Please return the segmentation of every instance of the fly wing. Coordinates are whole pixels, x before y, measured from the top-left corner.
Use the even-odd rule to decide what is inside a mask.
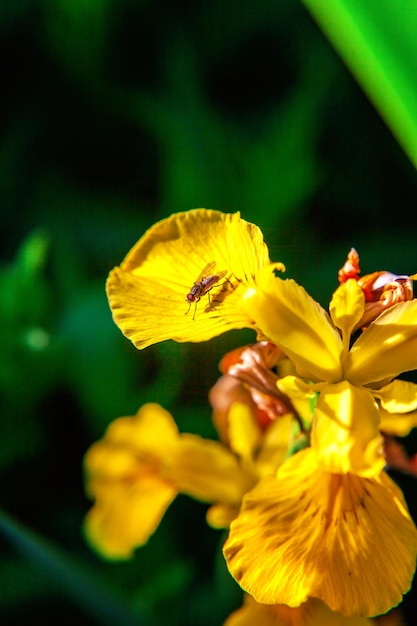
[[[217,281],[215,282],[219,281],[227,274],[228,270],[225,270],[218,272],[216,276]]]
[[[197,278],[194,284],[200,283],[203,279],[208,277],[209,276],[213,275],[215,269],[216,263],[214,260],[206,265]]]

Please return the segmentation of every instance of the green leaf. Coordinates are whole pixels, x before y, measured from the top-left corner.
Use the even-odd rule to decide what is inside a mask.
[[[88,572],[86,564],[72,559],[64,552],[34,532],[26,528],[0,509],[0,533],[21,555],[28,562],[39,569],[41,573],[47,577],[49,583],[56,589],[60,588],[66,595],[96,618],[101,619],[100,623],[112,626],[123,624],[134,626],[144,626],[145,622],[125,605],[109,586]]]
[[[303,0],[304,3],[389,127],[415,166],[417,166],[417,26],[417,8],[415,0],[316,0]]]
[[[3,325],[9,323],[18,324],[34,324],[42,321],[47,307],[49,294],[44,274],[48,244],[48,237],[42,231],[34,231],[22,243],[12,264],[8,266],[0,268],[0,314]]]

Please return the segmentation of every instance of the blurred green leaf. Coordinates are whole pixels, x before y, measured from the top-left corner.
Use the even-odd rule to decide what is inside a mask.
[[[48,239],[44,233],[37,231],[27,237],[18,251],[14,262],[0,271],[0,314],[3,324],[9,324],[18,328],[24,325],[30,325],[42,322],[48,309],[48,289],[43,273],[45,268]]]
[[[166,342],[152,350],[142,353],[135,348],[120,332],[112,320],[103,283],[90,284],[88,289],[80,290],[73,298],[73,302],[64,310],[59,329],[60,336],[65,345],[66,355],[65,371],[69,385],[75,392],[84,411],[88,423],[94,435],[101,435],[105,427],[112,420],[122,415],[133,414],[146,402],[158,402],[168,409],[175,400],[181,389],[185,374],[184,367],[185,346],[171,342]]]
[[[166,61],[164,99],[139,96],[136,101],[137,111],[146,118],[158,139],[163,157],[161,172],[163,178],[161,203],[165,213],[197,207],[222,208],[226,206],[229,211],[240,210],[247,219],[256,219],[265,225],[269,223],[275,227],[290,215],[293,219],[320,184],[322,176],[315,152],[322,103],[333,76],[333,67],[322,54],[320,46],[311,50],[311,60],[303,66],[301,79],[261,122],[255,132],[218,113],[207,96],[201,78],[195,68],[191,49],[192,43],[177,34],[171,43]],[[322,70],[318,79],[316,73],[317,63],[322,63]]]
[[[45,8],[43,14],[45,21],[47,39],[53,56],[63,60],[70,73],[88,83],[91,88],[102,74],[103,70],[103,58],[109,21],[110,5],[110,0],[73,0],[69,3],[65,0],[58,0],[54,3],[44,2]]]
[[[0,533],[21,555],[28,562],[38,568],[55,590],[59,589],[93,616],[100,619],[100,623],[112,626],[123,624],[134,626],[144,626],[145,622],[137,614],[130,611],[128,607],[117,594],[102,581],[95,578],[88,570],[86,564],[72,559],[61,550],[40,536],[25,527],[0,509]]]
[[[377,109],[415,166],[417,166],[417,7],[415,0],[315,0],[302,0],[309,10]]]
[[[51,305],[52,298],[50,285],[45,276],[48,238],[42,231],[35,231],[25,239],[17,253],[14,261],[0,270],[0,366],[1,413],[2,417],[0,423],[0,467],[4,467],[19,460],[22,456],[31,455],[39,449],[42,437],[41,425],[34,420],[33,409],[42,396],[55,385],[59,359],[59,347],[55,344],[51,331],[52,320]]]
[[[51,586],[45,585],[45,581],[39,575],[29,564],[23,564],[20,559],[8,557],[9,558],[2,558],[0,564],[0,579],[2,582],[2,592],[0,595],[0,609],[3,611],[10,611],[17,608],[23,604],[47,594],[51,594]]]
[[[164,567],[158,570],[155,574],[151,574],[134,595],[133,600],[133,604],[140,612],[144,612],[153,616],[157,623],[167,623],[167,618],[168,614],[167,607],[171,607],[171,611],[175,606],[179,610],[177,599],[191,583],[194,574],[192,564],[184,560],[174,560],[170,561],[166,560]],[[140,553],[136,556],[140,561],[141,557]],[[172,623],[176,623],[172,616],[171,614]]]
[[[141,398],[141,403],[148,402],[157,402],[168,409],[176,400],[180,392],[187,377],[185,366],[186,353],[187,349],[184,344],[175,343],[174,341],[167,341],[158,345],[153,348],[154,360],[154,366],[150,372],[148,364],[148,379],[143,381],[139,387]],[[144,353],[136,352],[136,363],[143,362],[145,357]]]
[[[266,124],[263,137],[247,146],[245,138],[241,141],[239,159],[244,175],[241,182],[242,209],[245,216],[254,215],[258,222],[265,225],[272,222],[275,227],[283,223],[288,218],[294,219],[301,211],[306,200],[313,195],[322,179],[320,164],[315,153],[315,149],[319,127],[316,121],[332,72],[328,65],[323,65],[320,80],[313,79],[313,64],[309,63],[304,69],[304,76],[293,91],[282,101]],[[311,55],[316,58],[315,50]]]
[[[69,387],[74,390],[93,435],[101,435],[106,425],[118,416],[137,410],[140,404],[139,384],[135,389],[135,381],[140,381],[143,362],[134,363],[135,350],[122,336],[112,321],[105,294],[104,281],[79,290],[77,294],[73,293],[72,301],[63,312],[58,331],[65,345],[66,353],[65,371]]]

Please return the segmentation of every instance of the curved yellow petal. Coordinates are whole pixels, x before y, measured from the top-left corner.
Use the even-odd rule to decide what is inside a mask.
[[[239,463],[238,459],[223,444],[194,435],[188,434],[182,434],[178,445],[169,460],[169,477],[178,488],[180,492],[206,502],[222,502],[236,505],[240,503],[245,493],[256,483],[254,475],[246,471]]]
[[[380,415],[380,428],[381,432],[394,436],[401,437],[408,435],[413,428],[417,428],[417,410],[409,413],[393,413],[380,409],[379,413]]]
[[[224,553],[229,569],[239,584],[259,602],[269,604],[285,604],[291,607],[298,607],[310,597],[320,598],[333,610],[348,616],[371,616],[384,613],[400,602],[404,593],[409,589],[415,568],[417,549],[417,531],[407,511],[401,492],[391,479],[383,473],[377,478],[368,479],[357,476],[331,474],[321,470],[316,466],[314,450],[309,449],[297,453],[281,466],[277,478],[269,477],[264,479],[245,497],[240,514],[231,524],[229,536],[224,547]]]
[[[169,476],[169,462],[178,444],[180,436],[175,423],[170,414],[157,404],[147,404],[142,407],[135,416],[118,418],[108,428],[103,439],[92,445],[85,455],[84,464],[86,479],[86,491],[89,497],[95,501],[92,508],[86,517],[84,526],[85,534],[90,544],[106,558],[117,559],[125,559],[131,557],[135,548],[146,543],[149,537],[156,529],[166,509],[178,493],[178,488]]]
[[[277,386],[280,392],[288,396],[291,400],[292,404],[302,421],[306,431],[310,428],[313,416],[313,410],[316,403],[316,399],[321,387],[324,383],[317,383],[313,386],[298,377],[289,374],[277,380]]]
[[[326,604],[316,598],[311,598],[305,603],[299,607],[293,608],[283,605],[269,605],[257,603],[251,596],[246,595],[244,601],[244,605],[230,616],[223,625],[226,626],[372,626],[371,620],[367,618],[355,617],[346,617],[329,609]]]
[[[277,379],[277,386],[280,391],[288,396],[292,400],[312,400],[317,394],[310,384],[296,376],[290,375]]]
[[[275,474],[279,466],[282,464],[289,454],[290,448],[294,443],[294,437],[293,432],[294,428],[293,415],[285,415],[272,422],[265,432],[262,441],[259,451],[256,457],[256,472],[259,477],[271,474]]]
[[[131,558],[136,548],[145,544],[158,526],[167,508],[177,494],[176,488],[152,475],[143,475],[139,481],[128,480],[111,483],[104,482],[96,483],[94,489],[96,502],[85,518],[84,525],[84,533],[89,544],[102,556],[109,559],[121,560]]]
[[[250,407],[242,402],[234,402],[230,408],[228,414],[228,426],[229,444],[234,453],[239,456],[243,463],[245,463],[248,467],[252,467],[254,462],[255,454],[260,444],[262,433],[260,426],[258,424]]]
[[[175,214],[151,227],[130,251],[120,266],[110,272],[106,288],[114,320],[121,330],[139,349],[167,339],[173,339],[179,342],[192,341],[204,341],[233,328],[253,327],[253,322],[240,306],[241,297],[247,287],[254,285],[260,268],[269,263],[268,251],[260,230],[256,226],[241,219],[239,213],[229,214],[203,209]],[[196,282],[198,291],[192,291]]]
[[[122,481],[144,475],[161,475],[164,470],[165,459],[170,456],[180,440],[176,424],[171,415],[159,405],[150,403],[143,406],[135,416],[118,418],[109,425],[103,438],[91,446],[84,456],[84,466],[86,478],[86,489],[91,498],[95,497],[96,485],[110,485]]]
[[[417,384],[398,379],[377,390],[373,390],[373,395],[380,400],[382,408],[391,413],[406,413],[417,409]]]
[[[344,344],[346,351],[349,347],[349,341],[351,334],[363,316],[365,308],[365,298],[362,290],[355,279],[350,279],[338,287],[334,293],[329,306],[329,311],[334,325],[342,331]]]
[[[260,272],[256,289],[249,289],[245,295],[243,305],[248,315],[265,336],[281,348],[293,362],[299,373],[316,381],[324,380],[330,382],[339,380],[341,375],[340,359],[343,347],[342,342],[337,331],[331,323],[327,312],[308,295],[306,291],[293,280],[284,280],[275,276],[271,268],[267,267]]]
[[[138,451],[146,450],[150,452],[154,452],[161,457],[164,448],[168,448],[178,440],[178,428],[171,414],[162,407],[156,403],[147,403],[140,408],[135,416],[119,418],[110,423],[104,435],[104,439],[109,445],[113,445],[115,449],[124,448],[133,452]]]
[[[327,385],[322,388],[315,410],[311,436],[311,444],[316,451],[318,462],[322,468],[328,471],[342,474],[351,473],[363,476],[374,476],[379,474],[383,469],[385,462],[382,451],[382,438],[379,432],[379,415],[378,408],[371,394],[368,390],[350,385],[347,381],[343,381],[333,385]]]
[[[206,520],[209,526],[216,529],[224,529],[229,527],[232,520],[238,515],[240,507],[236,505],[232,505],[224,503],[219,503],[211,505],[207,511],[206,516]]]
[[[417,369],[417,300],[398,303],[388,310],[380,314],[359,337],[351,348],[347,362],[345,377],[354,384],[363,385],[394,378],[403,372]]]
[[[228,433],[229,445],[234,454],[238,456],[241,465],[251,476],[258,477],[275,473],[277,469],[289,454],[290,447],[293,443],[293,418],[291,414],[283,415],[271,422],[263,432],[260,428],[252,409],[242,402],[234,402],[228,413]]]

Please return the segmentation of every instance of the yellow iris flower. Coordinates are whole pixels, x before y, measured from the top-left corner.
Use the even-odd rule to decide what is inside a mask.
[[[327,313],[298,283],[276,276],[285,269],[281,263],[271,263],[259,228],[234,215],[201,209],[174,215],[153,226],[109,275],[107,293],[115,322],[139,349],[168,338],[178,341],[205,341],[232,328],[254,328],[259,339],[266,339],[279,347],[292,363],[295,373],[277,381],[279,390],[294,401],[317,400],[312,420],[311,447],[287,459],[274,475],[266,476],[245,496],[240,514],[233,520],[224,552],[231,573],[259,603],[297,607],[312,597],[322,599],[330,609],[348,616],[371,616],[383,613],[399,603],[409,587],[414,572],[417,550],[417,533],[399,489],[383,471],[384,462],[380,429],[387,425],[393,435],[414,424],[417,405],[417,385],[394,379],[400,374],[417,368],[417,300],[397,302],[375,317],[358,337],[354,334],[364,319],[365,295],[355,278],[349,278],[335,291]],[[388,420],[387,415],[409,414],[409,420]]]
[[[398,603],[411,584],[417,552],[417,533],[400,491],[382,470],[385,462],[380,434],[380,406],[386,412],[403,413],[417,409],[416,384],[393,380],[394,376],[417,367],[417,301],[400,302],[377,317],[350,347],[351,333],[364,313],[364,295],[355,280],[349,280],[337,289],[330,305],[330,317],[295,281],[279,279],[265,268],[260,272],[256,289],[248,289],[242,305],[265,335],[282,349],[295,365],[298,376],[290,376],[278,381],[278,388],[290,397],[319,393],[311,432],[311,448],[295,455],[280,467],[276,476],[261,482],[246,496],[239,517],[233,521],[224,551],[230,571],[245,590],[259,602],[297,607],[309,597],[319,597],[333,610],[343,614],[372,616],[385,612]]]
[[[180,433],[172,416],[158,404],[150,403],[142,407],[136,415],[118,418],[110,424],[103,438],[91,446],[84,458],[87,495],[95,501],[85,520],[84,530],[89,543],[103,556],[109,559],[130,559],[135,549],[146,543],[159,524],[169,505],[180,492],[212,505],[207,511],[207,521],[213,527],[226,528],[238,513],[243,496],[256,484],[260,475],[274,473],[287,455],[291,428],[291,416],[285,416],[262,433],[251,410],[243,403],[235,402],[230,409],[228,431],[231,441],[228,445],[187,433]]]

